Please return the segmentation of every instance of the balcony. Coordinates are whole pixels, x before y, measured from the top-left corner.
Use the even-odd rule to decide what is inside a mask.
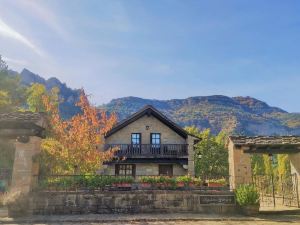
[[[150,144],[142,144],[138,145],[126,144],[108,144],[104,146],[106,150],[113,148],[118,148],[117,153],[116,151],[116,156],[120,157],[135,158],[176,158],[187,157],[188,155],[188,145],[186,144],[162,144],[158,145]]]

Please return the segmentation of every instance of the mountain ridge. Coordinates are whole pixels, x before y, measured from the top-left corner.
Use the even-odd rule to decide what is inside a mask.
[[[59,108],[62,118],[67,119],[80,112],[80,111],[79,107],[75,106],[75,105],[79,98],[80,93],[80,89],[74,89],[70,88],[65,84],[67,83],[62,83],[60,80],[55,77],[51,77],[48,79],[46,79],[39,75],[34,73],[29,70],[25,68],[20,72],[22,73],[18,73],[12,70],[10,70],[10,74],[13,76],[19,75],[20,79],[21,85],[25,86],[29,86],[34,83],[37,83],[45,85],[46,89],[50,90],[54,87],[58,87],[59,89],[59,97],[61,101]]]
[[[247,96],[230,97],[222,95],[213,95],[211,96],[196,96],[183,99],[160,100],[152,99],[147,99],[131,96],[121,98],[113,99],[109,103],[101,105],[99,108],[107,110],[109,112],[116,112],[120,120],[125,118],[146,105],[152,105],[174,121],[178,123],[182,126],[196,125],[201,130],[208,128],[215,134],[223,130],[231,134],[260,135],[291,135],[300,134],[300,114],[296,113],[289,113],[281,108],[270,106],[266,103],[260,100]]]
[[[208,128],[215,134],[223,130],[228,133],[232,134],[251,135],[300,135],[300,113],[289,113],[281,108],[270,106],[265,102],[248,96],[244,97],[243,96],[231,97],[220,95],[213,95],[209,96],[194,96],[182,99],[159,100],[155,99],[148,99],[132,96],[113,99],[108,103],[100,105],[99,108],[107,110],[109,114],[115,111],[120,121],[121,120],[134,113],[146,105],[152,105],[175,122],[184,127],[194,125],[201,130]],[[41,83],[49,90],[54,87],[60,88],[60,99],[63,100],[60,106],[60,111],[63,118],[68,118],[80,112],[79,108],[75,106],[80,93],[78,89],[72,89],[55,77],[47,79],[24,68],[20,74],[21,82],[24,86],[28,86],[34,83]],[[19,74],[14,71],[9,71],[13,75]]]

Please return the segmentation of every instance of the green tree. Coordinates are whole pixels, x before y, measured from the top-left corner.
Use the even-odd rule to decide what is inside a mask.
[[[6,112],[15,111],[21,108],[24,104],[24,96],[25,92],[23,87],[21,86],[20,81],[20,77],[17,75],[10,74],[7,65],[4,61],[0,54],[0,112]]]
[[[263,175],[265,172],[264,162],[263,158],[261,154],[253,154],[251,158],[251,163],[253,174],[254,175]]]
[[[202,177],[206,177],[227,176],[228,174],[228,153],[226,147],[225,148],[226,135],[224,132],[220,132],[216,137],[212,135],[209,129],[207,129],[201,132],[195,127],[187,127],[186,130],[190,133],[203,139],[195,146],[195,172],[196,176]]]
[[[43,99],[42,99],[44,95],[47,95],[47,91],[44,85],[37,83],[35,83],[28,87],[26,91],[27,99],[26,101],[28,106],[28,109],[33,112],[44,112],[45,110],[44,104],[43,103]]]
[[[281,176],[285,176],[285,177],[289,175],[291,173],[290,162],[288,158],[288,155],[286,154],[279,154],[277,155],[278,165],[278,175]]]
[[[273,169],[272,160],[271,160],[269,155],[265,154],[263,155],[264,169],[266,171],[264,171],[266,175],[270,175],[274,174]]]
[[[35,83],[28,87],[26,91],[26,95],[27,99],[26,100],[28,108],[28,110],[32,111],[33,112],[44,112],[46,111],[45,106],[43,102],[43,98],[48,95],[52,103],[58,105],[59,103],[58,97],[59,89],[56,87],[52,88],[50,92],[45,89],[47,88],[43,85],[38,83]]]

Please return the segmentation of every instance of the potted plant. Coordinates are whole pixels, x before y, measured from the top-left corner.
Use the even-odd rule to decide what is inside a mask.
[[[191,182],[189,183],[189,187],[192,188],[194,188],[198,186],[198,188],[201,184],[201,179],[199,178],[193,178]]]
[[[259,210],[259,194],[255,186],[251,184],[242,184],[244,185],[240,185],[235,191],[236,200],[240,207],[243,214],[248,215],[254,215],[258,214]]]
[[[208,187],[224,187],[226,184],[226,180],[223,178],[219,179],[212,179],[208,180]]]
[[[119,178],[115,178],[114,183],[115,186],[118,187],[127,188],[131,188],[131,186],[134,180],[133,177],[117,177]]]
[[[154,181],[155,180],[151,177],[142,177],[140,181],[140,185],[141,189],[150,189]]]
[[[192,178],[189,176],[181,176],[176,178],[177,186],[177,187],[181,188],[189,186],[189,184],[192,182]]]

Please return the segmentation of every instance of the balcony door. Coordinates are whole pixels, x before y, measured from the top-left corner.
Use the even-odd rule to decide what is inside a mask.
[[[142,153],[141,152],[141,133],[132,133],[131,136],[131,147],[130,151],[132,151],[131,153],[134,155]]]
[[[151,133],[150,136],[151,150],[152,154],[160,154],[161,150],[161,134],[159,133]]]

